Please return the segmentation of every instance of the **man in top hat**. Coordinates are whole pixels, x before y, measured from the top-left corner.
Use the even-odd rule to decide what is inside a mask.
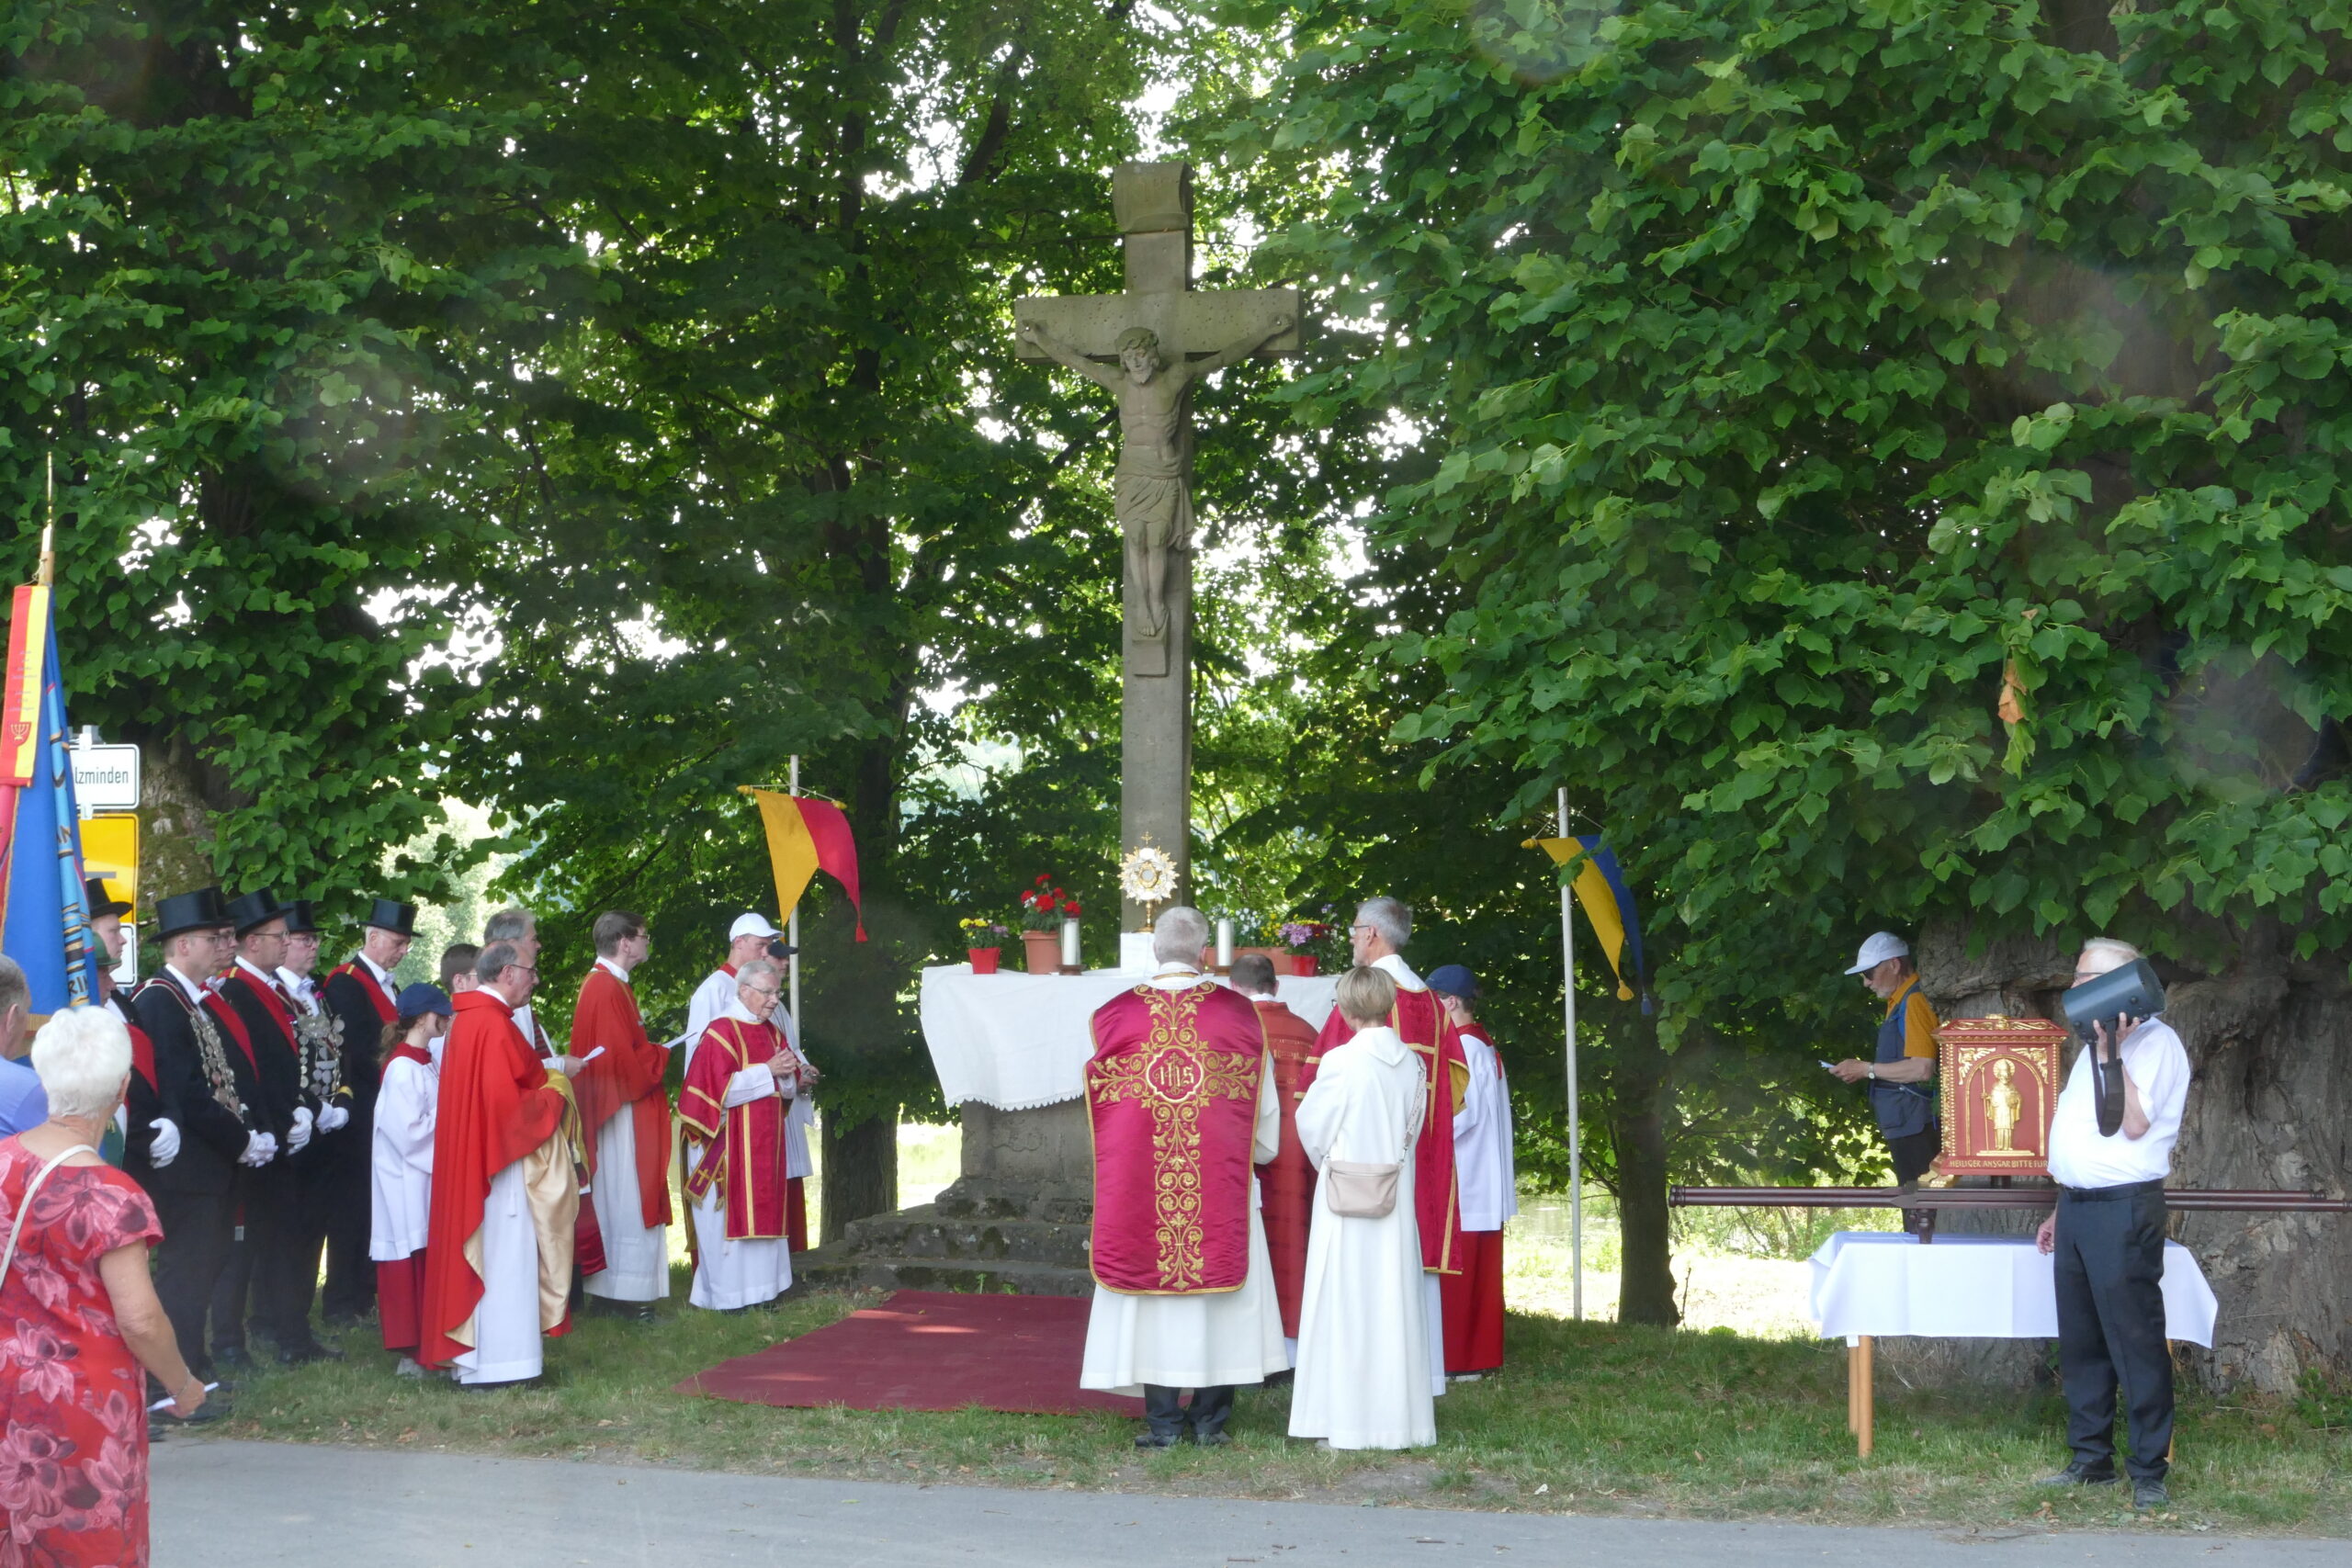
[[[632,1316],[648,1320],[669,1290],[667,1239],[671,1124],[664,1079],[667,1054],[647,1035],[628,976],[648,957],[650,942],[640,917],[616,909],[598,916],[592,930],[598,959],[582,984],[572,1021],[570,1055],[578,1066],[571,1079],[584,1135],[589,1143],[592,1199],[605,1266],[585,1279],[585,1294],[611,1303]]]
[[[762,958],[775,964],[783,973],[786,961],[797,951],[763,914],[745,911],[730,926],[729,958],[698,986],[690,1001],[683,1071],[691,1073],[693,1055],[712,1023],[727,1014],[737,1001],[739,975],[744,964]],[[797,1093],[787,1101],[785,1122],[786,1237],[792,1251],[806,1251],[808,1246],[805,1181],[813,1170],[809,1145],[816,1112],[809,1091],[821,1076],[806,1055],[791,1010],[779,998],[768,1018],[784,1034],[797,1075]]]
[[[415,905],[379,897],[371,899],[357,953],[329,975],[320,994],[340,1033],[343,1086],[349,1093],[351,1126],[337,1152],[323,1222],[327,1253],[327,1274],[322,1308],[329,1321],[362,1319],[375,1304],[376,1280],[371,1255],[373,1128],[388,1029],[396,1020],[398,987],[392,976],[413,943]]]
[[[294,899],[287,907],[287,949],[276,974],[289,1000],[305,1089],[317,1106],[317,1118],[306,1159],[311,1168],[299,1195],[301,1258],[308,1266],[300,1280],[306,1318],[317,1269],[318,1237],[326,1241],[329,1263],[325,1304],[330,1320],[365,1315],[373,1291],[363,1296],[356,1311],[349,1303],[348,1257],[338,1258],[334,1242],[337,1220],[350,1210],[355,1160],[362,1216],[358,1246],[364,1256],[367,1245],[365,1224],[367,1145],[353,1134],[354,1100],[346,1077],[342,1021],[326,1008],[313,976],[322,942],[313,901]],[[343,1224],[348,1248],[348,1219]]]
[[[1425,1269],[1424,1315],[1433,1394],[1442,1395],[1445,1385],[1442,1277],[1460,1272],[1464,1265],[1453,1127],[1468,1079],[1468,1067],[1458,1032],[1430,988],[1401,955],[1412,931],[1411,909],[1395,897],[1374,897],[1361,903],[1350,930],[1353,963],[1387,972],[1397,988],[1390,1024],[1424,1068],[1426,1089],[1424,1122],[1414,1149],[1418,1226]],[[1353,1028],[1335,1008],[1318,1035],[1317,1056],[1351,1038]],[[1300,1090],[1311,1087],[1312,1069]]]
[[[278,1139],[282,1153],[247,1179],[243,1203],[243,1234],[214,1299],[214,1357],[233,1362],[245,1357],[243,1304],[250,1287],[254,1316],[274,1342],[277,1359],[289,1365],[338,1358],[341,1353],[318,1342],[309,1325],[321,1238],[306,1222],[315,1206],[310,1191],[321,1179],[321,1163],[309,1152],[322,1106],[306,1080],[302,1046],[294,1022],[295,1001],[277,975],[287,954],[287,906],[266,889],[243,894],[227,905],[235,942],[235,958],[219,990],[243,1023],[256,1057],[264,1125]]]
[[[1480,989],[1473,974],[1462,964],[1443,964],[1430,973],[1427,982],[1460,1038],[1468,1069],[1467,1082],[1453,1122],[1461,1220],[1462,1269],[1440,1279],[1446,1372],[1458,1381],[1472,1381],[1502,1365],[1504,1307],[1503,1228],[1517,1212],[1512,1119],[1507,1079],[1487,1028],[1476,1021],[1473,1009]]]
[[[235,1011],[212,990],[208,980],[227,959],[232,943],[225,904],[215,886],[157,900],[152,922],[164,964],[131,997],[131,1010],[151,1040],[160,1099],[175,1109],[180,1145],[175,1157],[148,1173],[164,1237],[153,1252],[156,1292],[193,1371],[209,1380],[215,1371],[206,1329],[215,1289],[227,1266],[243,1178],[277,1156],[277,1140],[264,1124],[260,1082],[252,1043]],[[216,1406],[209,1402],[195,1419],[215,1419]]]
[[[106,957],[100,967],[97,1004],[123,1021],[132,1043],[133,1066],[124,1105],[117,1113],[122,1138],[121,1167],[153,1194],[154,1172],[176,1158],[181,1142],[176,1111],[164,1098],[155,1065],[153,1044],[116,983],[114,971],[120,964],[128,935],[123,921],[134,906],[113,896],[104,876],[85,878],[85,900],[92,930]]]

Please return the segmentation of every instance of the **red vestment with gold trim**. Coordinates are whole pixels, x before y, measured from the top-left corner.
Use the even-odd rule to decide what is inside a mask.
[[[1424,1122],[1415,1145],[1417,1216],[1425,1269],[1451,1274],[1463,1269],[1460,1212],[1452,1121],[1468,1080],[1468,1062],[1454,1027],[1429,989],[1410,990],[1399,986],[1388,1022],[1423,1066],[1427,1089]],[[1355,1032],[1335,1007],[1318,1034],[1316,1057],[1353,1037]],[[1299,1087],[1302,1094],[1314,1079],[1311,1063]]]
[[[1296,1129],[1296,1109],[1318,1053],[1315,1031],[1278,999],[1252,998],[1263,1025],[1280,1110],[1279,1146],[1275,1159],[1257,1167],[1263,1224],[1285,1337],[1296,1337],[1317,1171],[1300,1144]]]
[[[689,1201],[700,1201],[716,1185],[722,1200],[727,1236],[731,1240],[780,1238],[788,1233],[786,1117],[792,1101],[773,1094],[728,1109],[724,1103],[729,1081],[738,1072],[791,1054],[781,1032],[775,1024],[721,1017],[707,1027],[695,1047],[678,1101],[681,1120],[705,1142],[703,1153],[684,1185]]]
[[[1256,1008],[1238,994],[1205,980],[1178,990],[1142,985],[1106,1002],[1092,1017],[1095,1052],[1083,1075],[1095,1156],[1091,1266],[1094,1280],[1111,1290],[1135,1293],[1182,1294],[1232,1292],[1243,1285],[1249,1268],[1253,1134],[1266,1043]]]

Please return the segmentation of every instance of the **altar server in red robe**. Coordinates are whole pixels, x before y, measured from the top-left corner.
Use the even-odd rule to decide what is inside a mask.
[[[670,1129],[668,1099],[662,1083],[667,1054],[647,1035],[628,976],[646,958],[651,945],[641,919],[625,910],[600,914],[592,930],[599,958],[581,987],[568,1049],[578,1066],[572,1081],[590,1148],[591,1191],[605,1266],[586,1279],[587,1295],[616,1303],[629,1315],[648,1321],[669,1289],[668,1254]]]
[[[444,1047],[437,1099],[424,1282],[424,1319],[417,1359],[427,1367],[452,1367],[458,1383],[478,1386],[528,1381],[543,1371],[543,1336],[566,1333],[573,1228],[579,1201],[570,1100],[561,1075],[544,1066],[513,1022],[514,1009],[527,1002],[537,978],[509,942],[488,944],[476,963],[481,987],[453,999],[454,1018]]]
[[[1094,1051],[1083,1082],[1096,1154],[1091,1263],[1095,1283],[1080,1386],[1144,1397],[1148,1429],[1135,1440],[1141,1449],[1173,1447],[1188,1427],[1204,1447],[1225,1444],[1235,1384],[1258,1383],[1289,1365],[1251,1167],[1276,1154],[1280,1116],[1261,1024],[1250,1002],[1204,976],[1208,925],[1197,910],[1175,906],[1159,917],[1153,944],[1156,976],[1107,1001],[1092,1017]],[[1178,1403],[1188,1386],[1195,1392],[1189,1410]]]
[[[799,1091],[798,1062],[775,1019],[784,979],[777,964],[763,957],[740,964],[734,977],[736,998],[705,1029],[687,1068],[678,1107],[688,1132],[685,1193],[691,1204],[697,1256],[689,1301],[694,1306],[729,1312],[771,1303],[791,1287],[786,1116]]]
[[[1276,998],[1277,984],[1271,960],[1260,953],[1244,953],[1233,962],[1230,977],[1234,989],[1251,999],[1264,1028],[1280,1113],[1280,1136],[1276,1157],[1256,1167],[1261,1195],[1261,1213],[1289,1355],[1295,1361],[1300,1304],[1317,1173],[1299,1143],[1295,1115],[1317,1057],[1316,1031]]]
[[[1446,1372],[1458,1381],[1473,1381],[1503,1360],[1503,1227],[1517,1212],[1512,1116],[1506,1075],[1487,1028],[1476,1021],[1472,1009],[1479,990],[1475,977],[1464,965],[1446,964],[1432,972],[1427,980],[1461,1039],[1469,1070],[1468,1085],[1453,1121],[1460,1197],[1462,1263],[1460,1272],[1442,1276]]]
[[[1459,1272],[1464,1264],[1453,1125],[1467,1083],[1468,1066],[1458,1034],[1430,990],[1400,954],[1412,930],[1410,908],[1394,897],[1375,897],[1360,905],[1350,931],[1355,964],[1383,969],[1396,985],[1397,994],[1390,1026],[1421,1063],[1426,1076],[1425,1122],[1415,1145],[1417,1219],[1425,1268],[1425,1312],[1433,1395],[1444,1393],[1445,1377],[1441,1277]],[[1334,1009],[1318,1034],[1317,1055],[1351,1039],[1355,1031]]]

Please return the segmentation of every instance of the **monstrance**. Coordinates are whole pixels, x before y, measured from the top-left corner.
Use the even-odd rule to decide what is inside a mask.
[[[1178,871],[1172,855],[1151,841],[1150,834],[1145,834],[1140,842],[1121,859],[1119,872],[1122,890],[1126,898],[1145,907],[1144,932],[1152,931],[1153,906],[1170,901],[1174,895]]]

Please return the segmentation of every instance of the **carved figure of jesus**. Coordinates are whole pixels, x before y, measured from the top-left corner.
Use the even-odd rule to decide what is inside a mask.
[[[1993,1134],[1992,1146],[1979,1154],[2004,1154],[2016,1152],[2014,1145],[2015,1130],[2023,1114],[2023,1099],[2014,1083],[2015,1068],[2012,1061],[2002,1059],[1995,1062],[1992,1083],[1986,1089],[1984,1099],[1985,1114]]]
[[[1194,522],[1191,493],[1193,444],[1189,405],[1190,387],[1200,377],[1235,363],[1291,327],[1290,314],[1277,311],[1263,329],[1197,361],[1168,362],[1155,333],[1138,326],[1120,334],[1117,367],[1100,366],[1032,321],[1021,323],[1018,333],[1057,361],[1110,391],[1118,401],[1122,435],[1114,504],[1124,539],[1128,581],[1134,585],[1140,621],[1136,633],[1145,640],[1164,640],[1169,624],[1166,588],[1170,555],[1190,550]]]

